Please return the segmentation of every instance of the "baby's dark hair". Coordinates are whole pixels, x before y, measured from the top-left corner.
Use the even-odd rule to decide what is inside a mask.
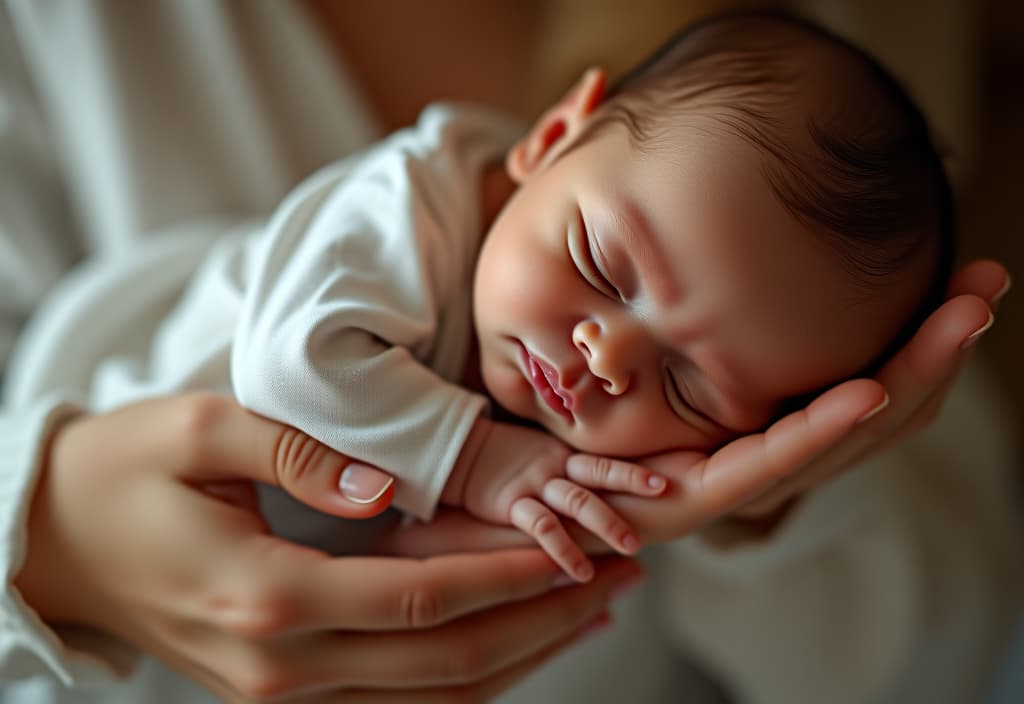
[[[951,187],[925,118],[903,88],[878,62],[849,42],[809,22],[776,10],[735,12],[712,17],[685,28],[646,61],[616,83],[574,147],[612,125],[625,125],[637,150],[657,148],[660,139],[672,137],[671,127],[694,116],[753,145],[762,155],[762,170],[783,207],[835,250],[843,266],[867,297],[922,254],[932,259],[930,285],[896,337],[872,364],[871,372],[910,338],[924,318],[942,302],[954,259],[954,220]]]

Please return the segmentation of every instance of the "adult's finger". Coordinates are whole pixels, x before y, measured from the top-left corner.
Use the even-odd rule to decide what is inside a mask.
[[[323,512],[348,518],[367,518],[378,514],[388,507],[394,492],[394,479],[380,470],[357,462],[334,451],[298,430],[246,411],[232,399],[214,394],[197,393],[183,395],[176,401],[181,405],[175,418],[177,433],[172,436],[177,445],[189,449],[180,464],[182,476],[192,482],[222,482],[226,480],[247,479],[280,486],[301,501]]]
[[[902,403],[904,389],[913,397],[921,397],[931,391],[934,386],[946,377],[947,373],[958,361],[959,354],[973,335],[991,325],[992,315],[987,300],[972,294],[963,294],[955,297],[945,303],[925,321],[912,339],[884,365],[877,376],[896,401]]]
[[[978,293],[986,293],[994,297],[1004,292],[1009,280],[1003,267],[995,262],[982,261],[965,268],[953,282],[952,289],[971,291],[953,297],[932,314],[913,337],[879,372],[877,380],[884,385],[891,399],[890,407],[882,414],[862,424],[821,454],[799,474],[787,479],[744,507],[741,515],[758,515],[771,512],[791,498],[815,487],[855,464],[866,456],[927,425],[938,412],[950,388],[970,354],[970,347],[994,322],[987,300]]]
[[[509,689],[544,664],[586,638],[605,629],[611,621],[607,611],[602,613],[572,633],[532,655],[478,682],[453,686],[410,689],[348,689],[315,694],[295,700],[290,700],[290,704],[325,704],[335,702],[350,704],[450,704],[487,702]]]
[[[953,276],[948,287],[947,298],[953,298],[960,295],[971,294],[981,297],[993,307],[1002,299],[1011,287],[1011,279],[1006,269],[1000,262],[993,260],[977,260],[969,263],[960,268]]]
[[[820,458],[819,466],[842,469],[856,463],[866,455],[900,438],[913,428],[912,420],[939,392],[941,400],[970,353],[970,344],[992,325],[993,317],[987,302],[974,294],[964,294],[949,300],[927,319],[912,339],[883,366],[876,378],[887,389],[893,404],[885,413],[863,424],[848,440]]]
[[[1011,277],[1004,266],[999,262],[994,260],[976,260],[962,267],[954,276],[949,287],[948,296],[951,301],[959,296],[970,295],[979,297],[987,302],[991,313],[996,311],[1000,302],[1009,291],[1012,285]],[[959,347],[961,352],[940,383],[936,384],[904,426],[902,434],[918,430],[928,425],[938,414],[952,385],[970,356],[974,346],[985,332],[995,321],[994,316],[990,315],[987,325],[975,329],[964,338]]]
[[[804,409],[796,411],[776,422],[763,433],[748,435],[734,441],[708,458],[701,472],[692,481],[699,482],[700,490],[708,494],[708,508],[714,507],[716,513],[736,506],[769,488],[773,482],[783,479],[801,470],[817,456],[849,432],[857,423],[888,402],[885,390],[873,380],[860,379],[846,382],[826,392]]]
[[[849,432],[860,420],[886,401],[885,391],[876,381],[861,379],[846,382],[830,389],[804,409],[782,418],[763,432],[738,438],[710,456],[689,452],[667,453],[646,458],[644,462],[670,479],[669,489],[655,501],[626,495],[616,495],[607,497],[614,507],[625,515],[643,517],[633,520],[647,542],[674,539],[736,510],[788,477],[800,472],[819,454]]]
[[[288,646],[281,648],[282,667],[294,679],[320,689],[332,687],[393,687],[397,681],[408,687],[451,686],[481,681],[557,644],[595,619],[607,608],[609,601],[640,579],[642,572],[637,564],[617,558],[600,562],[594,580],[587,584],[556,589],[530,600],[512,603],[470,615],[434,628],[413,631],[364,633],[355,638],[351,633],[325,632],[301,650]]]
[[[531,548],[499,551],[489,553],[444,555],[422,560],[399,558],[346,556],[329,560],[315,554],[307,565],[296,564],[293,554],[283,555],[282,564],[276,565],[272,552],[266,557],[267,570],[290,570],[289,574],[269,580],[273,593],[261,599],[276,605],[286,616],[277,620],[277,633],[338,629],[355,630],[402,630],[435,626],[492,606],[525,599],[544,593],[560,582],[560,570],[539,550]]]

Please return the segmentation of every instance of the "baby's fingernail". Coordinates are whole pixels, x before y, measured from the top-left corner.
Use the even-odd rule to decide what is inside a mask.
[[[355,462],[350,462],[343,471],[338,484],[341,492],[348,500],[361,504],[370,504],[376,502],[391,486],[394,482],[394,478],[377,469]]]
[[[583,583],[589,582],[594,577],[594,569],[592,564],[589,561],[576,564],[573,569],[573,573],[577,581]]]
[[[660,491],[666,487],[666,479],[660,476],[652,474],[648,476],[647,485],[651,490]]]
[[[576,580],[564,572],[559,572],[552,581],[553,588],[561,588],[577,584]]]
[[[621,542],[623,549],[626,553],[631,555],[637,552],[641,546],[637,537],[629,532],[622,538]]]
[[[1003,286],[998,293],[995,294],[993,298],[993,303],[997,303],[1009,292],[1012,287],[1012,282],[1011,277],[1007,273],[1006,279]]]
[[[972,346],[991,328],[994,323],[994,316],[990,310],[989,313],[988,318],[985,324],[972,333],[962,342],[960,347],[962,350],[967,349]]]
[[[890,404],[890,398],[887,392],[882,402],[861,416],[857,421],[858,424],[863,423],[875,416],[885,409]]]

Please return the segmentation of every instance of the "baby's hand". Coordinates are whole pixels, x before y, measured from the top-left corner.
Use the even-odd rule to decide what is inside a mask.
[[[486,432],[466,476],[462,479],[461,504],[470,513],[485,520],[513,525],[532,537],[567,574],[582,583],[591,579],[594,573],[592,563],[561,522],[559,515],[573,519],[620,553],[633,554],[640,548],[640,542],[630,525],[592,490],[610,491],[646,497],[658,496],[668,484],[663,477],[642,466],[596,458],[590,462],[573,464],[576,468],[570,474],[566,464],[573,452],[568,446],[543,431],[484,420],[482,430]]]

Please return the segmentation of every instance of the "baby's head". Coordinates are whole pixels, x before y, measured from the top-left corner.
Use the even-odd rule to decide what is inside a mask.
[[[907,338],[941,298],[952,261],[952,209],[949,185],[923,118],[892,78],[860,51],[815,27],[777,14],[747,13],[715,18],[687,30],[606,94],[601,71],[589,71],[563,100],[551,108],[508,155],[507,172],[518,185],[486,235],[475,276],[474,309],[484,383],[496,401],[514,414],[539,422],[571,445],[593,453],[633,456],[682,447],[705,449],[766,424],[791,400],[872,368]]]

